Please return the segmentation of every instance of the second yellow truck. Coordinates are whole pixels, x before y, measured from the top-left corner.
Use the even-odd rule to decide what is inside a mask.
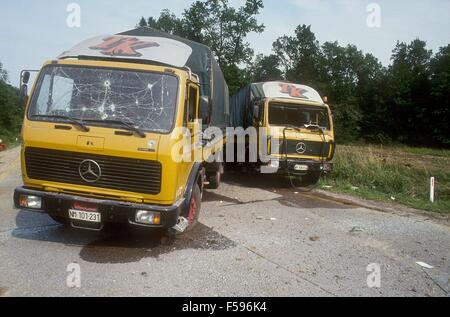
[[[309,186],[317,183],[321,175],[332,171],[333,166],[331,162],[336,148],[331,110],[316,90],[308,86],[286,82],[265,82],[250,84],[231,98],[231,112],[234,127],[253,128],[258,130],[258,138],[256,142],[259,152],[259,159],[251,165],[259,170],[281,174],[300,180],[302,185]],[[255,146],[247,141],[247,147]]]

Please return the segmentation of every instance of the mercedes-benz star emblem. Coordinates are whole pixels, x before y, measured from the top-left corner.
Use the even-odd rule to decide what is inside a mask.
[[[304,154],[306,151],[306,144],[301,142],[297,144],[296,148],[296,152],[299,154]]]
[[[81,178],[85,181],[89,183],[94,183],[96,182],[101,178],[102,172],[100,165],[96,162],[92,160],[84,160],[79,166],[79,174]]]

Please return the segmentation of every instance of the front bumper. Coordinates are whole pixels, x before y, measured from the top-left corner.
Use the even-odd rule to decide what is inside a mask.
[[[297,175],[302,176],[311,173],[322,173],[320,172],[328,173],[332,172],[333,168],[333,163],[329,162],[312,161],[308,160],[294,159],[289,159],[280,161],[280,166],[278,170],[278,174],[284,174]],[[298,170],[298,166],[305,166],[308,168],[305,170]]]
[[[23,187],[19,187],[15,189],[14,198],[15,207],[19,209],[35,212],[44,213],[69,220],[69,209],[73,208],[74,203],[78,202],[96,205],[101,216],[102,222],[98,228],[91,228],[86,224],[85,229],[101,230],[105,222],[120,223],[125,223],[134,226],[154,228],[163,228],[167,229],[176,225],[179,216],[183,205],[184,199],[180,200],[175,204],[170,206],[166,206],[139,204],[111,200],[97,199],[79,196],[28,189]],[[161,216],[161,225],[146,225],[135,222],[135,215],[137,210],[147,210],[155,212],[160,212]],[[32,209],[20,207],[19,200],[21,195],[36,196],[42,198],[42,205],[40,209]],[[83,225],[72,223],[72,226],[84,228]]]

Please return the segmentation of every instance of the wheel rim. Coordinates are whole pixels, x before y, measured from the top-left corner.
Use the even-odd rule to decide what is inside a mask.
[[[194,222],[196,214],[197,214],[197,203],[194,197],[191,200],[189,208],[188,216],[188,220],[189,224],[192,224]]]

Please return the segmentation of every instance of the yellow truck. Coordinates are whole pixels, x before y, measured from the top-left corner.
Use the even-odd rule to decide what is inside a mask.
[[[14,201],[17,208],[48,214],[56,221],[73,227],[101,231],[107,222],[118,222],[141,227],[166,229],[181,233],[193,227],[198,220],[204,183],[217,188],[223,168],[220,163],[201,161],[179,161],[173,158],[173,146],[184,137],[177,132],[181,128],[192,132],[199,119],[203,120],[204,128],[213,125],[225,129],[228,124],[229,98],[228,89],[222,73],[210,49],[203,45],[149,28],[140,28],[120,34],[89,39],[60,55],[57,59],[46,62],[40,71],[29,97],[27,86],[30,76],[27,71],[22,74],[21,101],[26,110],[22,132],[23,141],[21,154],[23,185],[15,190]],[[192,136],[192,143],[191,152],[198,147],[198,141]]]
[[[292,179],[299,179],[302,185],[309,186],[317,183],[321,176],[332,171],[333,166],[332,161],[336,147],[331,110],[319,93],[311,87],[287,82],[265,82],[251,84],[244,88],[231,98],[231,120],[234,127],[253,128],[259,130],[256,145],[260,154],[258,160],[254,162],[249,162],[249,154],[246,158],[248,164],[264,173],[276,173],[288,176]],[[250,138],[247,138],[247,149],[255,146],[249,142]]]

